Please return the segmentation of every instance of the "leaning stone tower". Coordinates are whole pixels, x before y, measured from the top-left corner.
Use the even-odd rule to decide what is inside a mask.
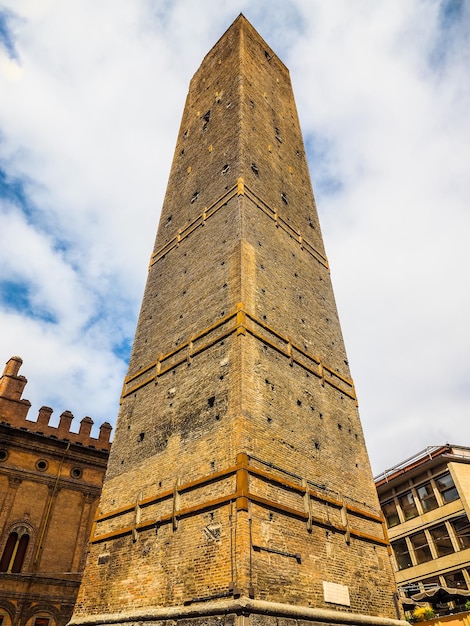
[[[276,624],[278,619],[354,624],[395,624],[394,585],[384,532],[338,318],[288,70],[244,17],[240,15],[207,55],[190,84],[142,304],[99,512],[94,525],[87,565],[72,624],[164,623],[168,624]]]

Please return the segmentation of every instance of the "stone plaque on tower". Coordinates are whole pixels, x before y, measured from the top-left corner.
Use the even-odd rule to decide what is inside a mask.
[[[289,72],[242,14],[209,52],[190,83],[127,374],[109,465],[73,624],[120,624],[128,621],[165,624],[277,624],[278,619],[323,623],[397,625],[393,579],[388,550],[333,294]]]

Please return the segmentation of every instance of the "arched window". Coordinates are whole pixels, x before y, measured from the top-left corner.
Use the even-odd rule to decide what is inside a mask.
[[[0,572],[19,573],[22,567],[26,553],[30,538],[29,532],[27,528],[22,525],[9,534],[0,562]]]

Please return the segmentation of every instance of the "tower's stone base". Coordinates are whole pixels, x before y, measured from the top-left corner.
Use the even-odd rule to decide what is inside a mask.
[[[406,621],[349,612],[288,605],[239,597],[241,598],[203,603],[195,605],[136,610],[115,614],[105,614],[73,619],[68,626],[121,626],[129,624],[133,626],[200,626],[330,626],[334,625],[349,626],[408,626]]]

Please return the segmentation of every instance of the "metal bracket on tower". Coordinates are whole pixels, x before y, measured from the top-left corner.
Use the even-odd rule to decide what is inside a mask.
[[[310,533],[312,530],[312,519],[311,504],[310,493],[309,495],[307,480],[302,478],[302,485],[305,489],[305,493],[303,499],[304,505],[304,509],[308,516],[306,524],[306,528]]]
[[[172,521],[172,525],[173,531],[177,531],[179,521],[178,518],[178,511],[180,507],[180,495],[178,491],[178,487],[179,487],[181,483],[181,479],[177,478],[174,485],[173,494],[173,500]]]
[[[238,196],[243,195],[245,195],[245,191],[244,180],[242,177],[239,177],[237,183],[237,194]]]
[[[342,523],[346,529],[345,540],[345,541],[349,546],[351,535],[350,528],[346,505],[343,502],[343,505],[341,509],[341,517]]]
[[[291,366],[293,366],[293,361],[292,344],[289,338],[287,345],[287,353],[289,360],[290,367]]]
[[[321,379],[321,384],[324,388],[325,382],[325,378],[323,365],[321,361],[321,357],[318,357],[318,369],[319,375]]]
[[[133,542],[136,542],[138,538],[138,534],[136,528],[140,521],[141,515],[141,509],[139,503],[143,496],[142,490],[136,499],[134,510],[134,517],[132,527],[132,536]]]
[[[163,355],[164,354],[160,353],[157,360],[156,364],[155,375],[155,385],[159,384],[158,383],[158,379],[161,372],[161,362]]]
[[[187,356],[187,360],[188,366],[192,361],[193,341],[193,336],[191,335],[188,342]]]

